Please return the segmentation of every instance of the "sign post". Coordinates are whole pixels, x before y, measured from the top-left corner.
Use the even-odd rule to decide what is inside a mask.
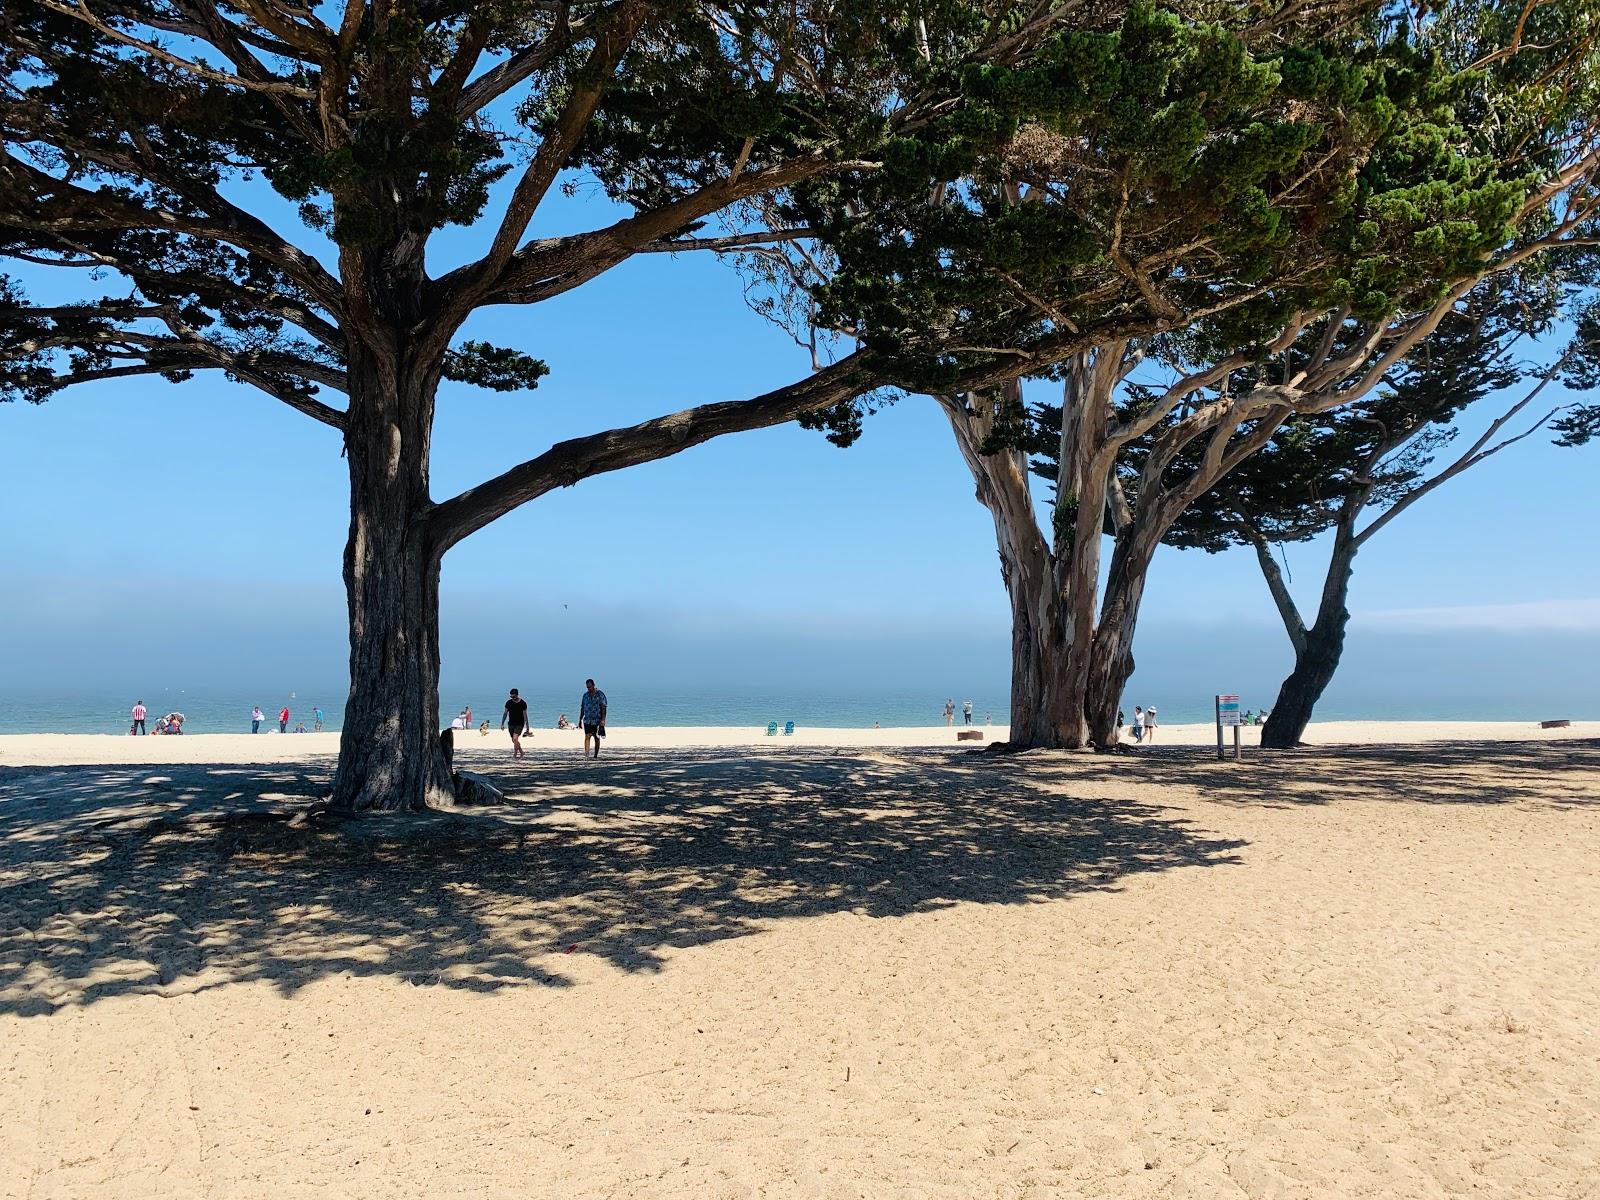
[[[1223,730],[1224,726],[1232,726],[1233,735],[1233,757],[1237,762],[1241,756],[1241,750],[1239,729],[1240,723],[1239,697],[1235,694],[1215,694],[1217,748],[1218,760],[1224,759],[1225,755]]]

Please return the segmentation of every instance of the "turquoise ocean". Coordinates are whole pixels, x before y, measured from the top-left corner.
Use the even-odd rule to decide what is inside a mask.
[[[600,681],[608,696],[612,723],[618,726],[764,726],[771,721],[823,728],[928,727],[940,724],[946,697],[955,700],[959,724],[963,700],[973,700],[973,724],[1004,726],[1009,720],[1008,685],[1001,681],[958,691],[909,693],[884,690],[833,692],[790,688],[675,690]],[[0,733],[127,733],[133,701],[143,699],[152,719],[171,711],[183,712],[188,733],[248,733],[251,707],[258,703],[275,725],[276,714],[286,703],[291,711],[290,729],[303,720],[309,730],[315,706],[324,709],[327,729],[340,729],[346,686],[335,684],[281,689],[154,688],[137,693],[0,691]],[[1518,696],[1384,698],[1340,693],[1336,685],[1317,712],[1318,720],[1464,720],[1535,721],[1552,716],[1589,720],[1598,714]],[[470,704],[475,723],[487,719],[497,726],[507,691],[500,686],[447,684],[441,692],[441,718],[445,722]],[[1201,690],[1185,695],[1168,687],[1146,694],[1134,688],[1128,703],[1156,703],[1164,724],[1210,722],[1213,696]],[[576,721],[582,681],[569,688],[523,686],[534,727],[554,726],[563,712]],[[1241,707],[1256,710],[1271,704],[1276,688],[1265,684],[1255,693],[1241,686]]]

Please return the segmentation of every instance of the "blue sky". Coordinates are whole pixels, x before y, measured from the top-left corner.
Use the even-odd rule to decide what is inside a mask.
[[[709,686],[819,684],[937,687],[949,675],[1004,682],[1008,616],[989,521],[933,402],[911,397],[870,419],[863,441],[846,451],[793,426],[723,439],[663,462],[592,480],[524,507],[455,549],[444,563],[445,676],[596,669],[657,684],[682,679]],[[262,673],[336,679],[344,656],[340,556],[346,528],[346,479],[336,433],[246,388],[206,378],[176,387],[158,380],[123,382],[61,395],[44,407],[0,406],[0,549],[13,631],[28,630],[9,656],[11,684],[27,688],[71,678],[93,686],[160,669],[212,685]],[[1461,686],[1549,691],[1600,716],[1600,536],[1592,520],[1596,450],[1559,450],[1532,438],[1419,503],[1362,552],[1353,593],[1352,659],[1340,694]],[[553,372],[536,391],[506,396],[447,384],[438,410],[433,485],[441,499],[565,438],[706,401],[755,395],[807,369],[804,353],[743,306],[738,278],[707,255],[652,256],[629,262],[590,286],[535,308],[483,312],[466,331],[547,358]],[[1160,689],[1215,690],[1242,673],[1263,689],[1286,664],[1286,645],[1251,555],[1160,552],[1137,643],[1141,679]],[[1295,587],[1309,604],[1320,579],[1320,547],[1289,548]],[[546,229],[605,218],[595,202],[578,201],[550,216]],[[39,301],[60,295],[54,282],[21,272]],[[477,235],[461,233],[446,249],[464,253]]]

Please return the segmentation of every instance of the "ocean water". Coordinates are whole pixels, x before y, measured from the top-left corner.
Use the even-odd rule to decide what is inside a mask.
[[[611,723],[621,726],[764,726],[771,721],[817,727],[926,727],[941,723],[945,696],[881,692],[834,695],[803,691],[714,690],[686,691],[606,686]],[[170,711],[183,712],[185,733],[249,732],[251,707],[258,703],[269,718],[262,728],[276,728],[277,712],[286,704],[291,709],[290,730],[303,720],[310,730],[313,708],[320,705],[326,714],[325,729],[341,728],[346,687],[295,689],[292,695],[213,689],[148,690],[137,695],[0,693],[0,733],[127,733],[133,701],[143,698],[151,720]],[[470,704],[475,723],[487,719],[497,727],[506,695],[504,687],[446,686],[441,693],[442,724]],[[534,727],[554,726],[562,712],[576,723],[582,686],[563,689],[522,688]],[[1007,724],[1008,688],[1001,684],[955,696],[958,723],[963,699],[974,701],[974,724]]]
[[[803,689],[672,689],[629,686],[625,683],[606,685],[612,723],[619,726],[763,726],[772,721],[819,728],[930,727],[941,723],[945,697],[956,700],[958,725],[962,700],[974,700],[974,725],[1005,726],[1009,720],[1009,686],[998,682],[961,692],[862,690],[835,693]],[[143,698],[152,720],[168,711],[184,712],[186,733],[248,732],[251,705],[260,704],[274,729],[278,710],[286,703],[291,711],[290,729],[303,719],[309,730],[314,706],[325,709],[327,729],[339,730],[346,687],[342,684],[282,691],[229,689],[154,689],[135,694],[0,691],[0,733],[52,732],[126,734],[133,700]],[[1594,719],[1600,710],[1496,693],[1482,696],[1408,694],[1389,698],[1336,683],[1317,710],[1317,720],[1456,720],[1535,721],[1551,717]],[[1212,696],[1201,689],[1145,688],[1135,684],[1124,707],[1131,714],[1133,703],[1156,703],[1162,724],[1209,723],[1213,718]],[[507,691],[500,686],[447,684],[441,691],[442,723],[470,704],[475,723],[487,719],[497,727]],[[562,712],[576,722],[582,687],[523,689],[534,727],[553,727]],[[1271,704],[1277,688],[1264,682],[1256,690],[1240,687],[1241,706],[1252,711]]]

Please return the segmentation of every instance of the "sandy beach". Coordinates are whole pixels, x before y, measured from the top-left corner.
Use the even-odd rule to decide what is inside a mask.
[[[0,734],[0,765],[137,764],[220,762],[248,764],[300,761],[338,753],[338,734],[201,734],[174,737],[137,737],[85,734]],[[959,730],[982,733],[977,745],[1008,738],[1005,726],[864,728],[797,728],[793,735],[768,736],[759,727],[611,727],[608,731],[608,749],[749,748],[782,751],[790,747],[861,747],[904,748],[958,746],[969,748],[975,743],[957,741]],[[1439,721],[1334,721],[1312,723],[1304,740],[1311,745],[1408,744],[1441,741],[1554,741],[1600,737],[1600,721],[1576,721],[1567,729],[1542,730],[1537,722]],[[1216,746],[1214,724],[1160,726],[1151,749],[1167,746]],[[534,729],[530,744],[537,750],[582,750],[581,730]],[[505,752],[509,744],[505,732],[494,728],[487,736],[475,730],[458,732],[458,745],[465,751]],[[1240,730],[1242,745],[1247,749],[1258,744],[1260,727],[1247,727]]]
[[[808,731],[776,744],[749,732],[615,730],[610,757],[588,764],[541,730],[531,759],[513,765],[497,737],[460,753],[506,785],[516,803],[455,814],[302,827],[276,820],[327,786],[333,737],[0,738],[0,1105],[0,1197],[864,1197],[912,1200],[1086,1197],[1593,1197],[1600,1165],[1600,747],[1594,726],[1547,734],[1517,726],[1328,726],[1315,737],[1345,746],[1220,763],[1205,749],[1165,745],[1126,755],[960,753],[939,731]]]

